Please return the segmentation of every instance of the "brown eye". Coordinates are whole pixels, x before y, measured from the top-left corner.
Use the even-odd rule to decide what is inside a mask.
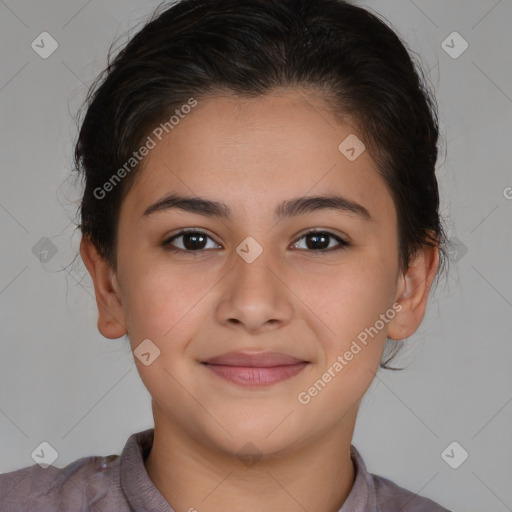
[[[306,241],[306,247],[299,248],[315,252],[323,252],[321,251],[329,252],[341,249],[349,246],[349,243],[338,236],[328,231],[315,230],[311,230],[301,236],[301,238],[293,245],[296,246],[300,240],[305,239]],[[334,246],[330,245],[333,241],[336,242]]]
[[[206,247],[208,239],[212,240],[206,233],[196,230],[185,230],[174,235],[163,243],[163,246],[167,247],[172,250],[178,252],[195,252],[213,248],[211,247]],[[182,240],[178,245],[174,242],[182,238]]]

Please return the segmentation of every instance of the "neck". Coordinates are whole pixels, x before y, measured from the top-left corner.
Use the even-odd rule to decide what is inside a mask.
[[[313,441],[280,452],[278,457],[265,456],[255,461],[242,461],[234,454],[227,454],[199,442],[170,423],[158,406],[152,404],[155,421],[153,446],[145,461],[146,469],[151,480],[169,504],[178,512],[217,512],[221,510],[263,512],[270,510],[285,510],[289,512],[338,512],[349,494],[354,482],[355,472],[350,456],[350,446],[358,408],[348,413],[333,429]]]

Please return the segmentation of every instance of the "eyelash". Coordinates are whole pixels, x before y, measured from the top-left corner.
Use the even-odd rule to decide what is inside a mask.
[[[294,245],[296,244],[306,236],[314,234],[322,234],[335,239],[340,244],[334,248],[313,250],[311,249],[299,249],[312,253],[327,253],[336,252],[340,250],[345,249],[351,245],[349,242],[329,231],[316,229],[309,229],[298,238]],[[184,235],[192,233],[206,236],[208,238],[213,239],[204,232],[197,229],[187,229],[181,231],[166,240],[161,244],[169,251],[175,253],[181,253],[192,254],[196,253],[200,254],[209,249],[199,249],[194,251],[177,248],[171,244],[172,241]]]

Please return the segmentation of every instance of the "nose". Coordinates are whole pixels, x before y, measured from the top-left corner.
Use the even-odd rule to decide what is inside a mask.
[[[255,260],[247,259],[237,254],[234,258],[234,265],[223,283],[224,289],[217,310],[218,320],[223,324],[232,328],[239,328],[251,333],[279,328],[289,322],[293,314],[293,308],[291,300],[292,293],[287,285],[283,269],[272,257],[270,251],[263,250]]]

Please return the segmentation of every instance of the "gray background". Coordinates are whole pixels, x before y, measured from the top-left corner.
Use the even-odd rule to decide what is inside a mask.
[[[396,364],[409,366],[403,373],[380,372],[363,400],[353,442],[363,455],[369,470],[455,510],[501,512],[512,509],[512,402],[511,342],[512,274],[510,265],[512,200],[505,195],[511,185],[512,65],[512,1],[383,0],[362,2],[384,16],[421,58],[436,92],[447,151],[438,164],[444,214],[449,234],[456,237],[450,273],[433,292],[427,316]],[[137,374],[127,340],[106,340],[96,330],[96,309],[91,281],[80,259],[67,268],[78,248],[79,236],[71,224],[80,190],[69,180],[75,124],[72,118],[83,100],[86,88],[104,65],[109,44],[128,29],[133,34],[158,2],[139,0],[71,1],[0,1],[1,72],[0,77],[1,141],[0,224],[2,239],[0,274],[0,473],[33,464],[31,454],[41,441],[48,441],[60,453],[55,465],[61,467],[82,456],[119,453],[131,433],[153,426],[149,396]],[[42,59],[30,46],[42,31],[48,31],[60,46],[48,59]],[[467,460],[455,470],[447,465],[440,454],[454,440],[470,454]],[[470,44],[464,53],[454,60],[440,45],[455,30]],[[51,240],[58,252],[44,263],[31,251],[44,236]]]

